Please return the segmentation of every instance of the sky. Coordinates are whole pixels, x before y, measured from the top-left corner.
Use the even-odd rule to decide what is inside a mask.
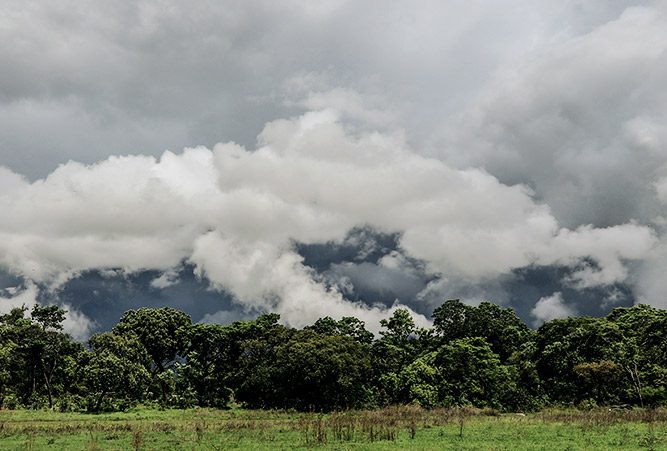
[[[615,307],[643,303],[665,308],[667,285],[667,3],[663,1],[580,0],[296,1],[52,1],[0,0],[0,313],[21,305],[55,303],[69,310],[65,329],[79,340],[111,327],[126,309],[165,305],[186,310],[195,321],[226,323],[268,312],[280,313],[283,323],[300,328],[324,316],[357,316],[373,331],[397,308],[409,308],[419,326],[428,326],[432,310],[446,299],[459,298],[473,306],[486,299],[514,309],[531,326],[569,315],[604,315]]]

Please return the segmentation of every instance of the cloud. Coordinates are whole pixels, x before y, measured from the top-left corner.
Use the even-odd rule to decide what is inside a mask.
[[[29,313],[32,308],[38,304],[39,289],[34,283],[28,282],[26,286],[22,288],[16,287],[5,289],[5,295],[0,295],[0,314],[5,314],[16,308],[26,307]],[[63,331],[69,334],[76,340],[83,341],[89,338],[94,327],[93,321],[71,306],[67,304],[63,304],[59,306],[66,310],[65,319],[63,323]]]
[[[0,161],[32,179],[46,176],[59,164],[71,159],[90,164],[113,154],[160,154],[165,150],[233,140],[250,146],[266,121],[292,113],[293,107],[286,108],[280,86],[304,74],[324,74],[328,81],[313,88],[313,95],[300,98],[318,109],[326,103],[358,112],[367,119],[369,110],[382,121],[385,114],[377,106],[388,105],[416,141],[440,127],[439,119],[457,112],[499,65],[553,40],[555,36],[579,34],[609,20],[633,2],[600,0],[578,1],[472,1],[400,0],[384,6],[348,1],[317,2],[317,7],[303,1],[203,1],[193,5],[175,1],[90,1],[84,6],[72,0],[44,3],[5,0],[0,25],[0,57],[4,69],[0,75]],[[355,92],[365,97],[386,97],[377,105],[360,107]]]
[[[250,320],[255,318],[248,317],[240,312],[232,310],[219,310],[219,311],[212,313],[207,314],[198,322],[208,324],[221,324],[225,325],[230,324],[236,321]]]
[[[619,16],[584,33],[556,40],[499,69],[457,120],[446,124],[441,135],[447,161],[461,167],[483,167],[505,183],[528,183],[550,207],[559,220],[571,227],[583,224],[616,225],[633,219],[649,220],[658,207],[651,184],[665,172],[667,160],[663,149],[666,135],[662,126],[667,99],[663,94],[667,63],[664,56],[667,49],[667,12],[663,1],[651,5],[626,8]]]
[[[335,111],[343,117],[349,119],[352,124],[362,124],[367,127],[384,128],[397,127],[398,118],[396,112],[394,112],[384,96],[368,93],[362,95],[358,90],[340,87],[328,88],[330,82],[313,82],[312,77],[319,81],[316,74],[307,74],[309,75],[296,77],[287,81],[286,88],[289,96],[294,96],[296,100],[285,100],[288,106],[294,105],[310,111],[317,111],[329,109]],[[310,85],[323,85],[317,89]]]
[[[406,306],[396,305],[390,309],[380,306],[371,306],[347,301],[340,292],[326,287],[315,276],[314,272],[302,264],[303,257],[291,251],[277,248],[267,243],[244,244],[232,239],[226,239],[216,232],[212,232],[198,239],[191,261],[197,265],[197,270],[214,284],[231,291],[244,307],[252,311],[270,311],[278,313],[291,325],[301,327],[314,323],[318,318],[326,316],[337,318],[345,316],[354,316],[366,322],[368,328],[376,333],[379,329],[379,321],[397,308]],[[424,327],[430,322],[421,315],[411,312],[417,324]]]
[[[572,276],[572,283],[585,287],[623,282],[627,276],[626,261],[643,259],[656,241],[651,229],[633,222],[603,229],[585,225],[576,229],[561,228],[547,206],[535,201],[530,190],[523,185],[507,186],[480,169],[454,169],[444,162],[412,152],[399,137],[372,132],[349,133],[330,109],[268,123],[258,139],[261,146],[251,152],[234,143],[185,150],[182,154],[166,152],[158,159],[148,156],[112,157],[90,166],[70,161],[44,178],[31,183],[6,170],[0,176],[14,187],[11,194],[0,194],[0,208],[5,214],[0,220],[0,265],[15,274],[56,288],[71,276],[90,269],[122,269],[129,272],[151,269],[166,271],[154,284],[169,283],[171,269],[188,260],[213,286],[230,291],[244,308],[254,311],[278,311],[289,324],[303,325],[322,316],[355,315],[372,323],[388,312],[382,307],[351,303],[304,263],[304,258],[296,252],[294,243],[344,242],[353,228],[363,226],[398,235],[398,253],[388,254],[376,263],[385,271],[408,271],[407,258],[423,262],[420,271],[438,276],[475,282],[492,280],[532,264],[580,267]]]
[[[153,288],[162,289],[176,285],[178,282],[178,277],[179,275],[177,269],[171,269],[162,273],[157,277],[151,281],[150,286]]]
[[[85,341],[91,336],[95,326],[95,322],[80,312],[67,305],[61,306],[67,310],[67,313],[63,325],[63,331],[71,336],[78,341]]]
[[[567,247],[606,246],[601,241],[612,240],[630,249],[637,244],[623,232],[625,227],[647,223],[655,230],[656,239],[650,249],[640,245],[642,265],[612,264],[613,256],[602,272],[596,264],[583,264],[567,279],[570,285],[580,289],[626,278],[638,300],[662,306],[662,284],[657,274],[664,266],[665,230],[664,212],[667,133],[663,125],[667,98],[663,93],[667,62],[667,5],[664,1],[623,6],[614,16],[579,33],[567,34],[529,52],[509,64],[502,65],[455,121],[449,121],[439,134],[437,154],[456,167],[483,167],[504,183],[522,183],[531,187],[538,198],[548,205],[559,222],[578,231],[578,239],[564,233],[559,247],[568,255]],[[590,239],[585,229],[591,225],[604,228],[610,226],[605,233],[595,229],[596,239]]]
[[[15,308],[20,308],[24,306],[30,309],[37,303],[38,288],[34,284],[30,283],[23,289],[16,287],[11,287],[5,290],[5,295],[0,298],[0,311],[4,314]]]
[[[324,275],[335,284],[342,285],[349,295],[357,295],[364,299],[376,299],[391,303],[397,299],[405,302],[413,300],[420,291],[425,288],[427,275],[402,261],[396,264],[396,260],[403,260],[396,251],[383,257],[377,263],[365,262],[358,263],[354,262],[335,263],[330,265],[330,270]]]
[[[329,1],[307,6],[295,1],[203,2],[193,6],[172,1],[92,2],[83,7],[75,2],[30,3],[9,0],[0,21],[0,123],[0,266],[49,290],[91,269],[136,274],[151,270],[151,293],[178,289],[175,269],[190,264],[217,289],[230,290],[243,308],[285,308],[293,318],[317,314],[294,307],[309,293],[322,297],[335,311],[354,311],[397,297],[412,305],[433,305],[452,292],[478,299],[510,300],[507,284],[523,268],[564,268],[560,284],[538,294],[562,291],[573,302],[570,290],[588,294],[630,287],[637,299],[662,306],[660,270],[666,267],[664,202],[667,194],[665,63],[667,14],[664,1],[589,0],[541,1],[397,1],[381,8],[361,2]],[[303,249],[352,249],[348,239],[360,240],[360,254],[332,261],[310,258]],[[348,233],[364,228],[396,238],[388,252],[379,252],[372,237]],[[390,251],[420,265],[418,270],[383,257]],[[281,274],[303,289],[300,296],[276,280]],[[232,256],[256,273],[248,274],[230,267]],[[342,294],[357,299],[363,290],[365,307],[338,297]],[[206,244],[228,254],[209,255]]]
[[[535,318],[534,325],[536,327],[540,326],[544,322],[576,315],[577,313],[576,309],[566,304],[560,292],[556,292],[551,296],[540,298],[531,312],[531,315]]]

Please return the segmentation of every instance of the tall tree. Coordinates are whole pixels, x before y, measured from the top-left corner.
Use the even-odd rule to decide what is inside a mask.
[[[457,299],[445,301],[442,305],[434,310],[433,315],[435,332],[441,338],[444,343],[457,339],[464,338],[483,337],[491,346],[492,350],[500,356],[501,361],[506,362],[513,353],[520,349],[522,345],[533,338],[534,332],[526,326],[511,308],[504,308],[489,302],[482,302],[476,307],[466,305]]]
[[[564,403],[579,403],[590,399],[604,403],[622,397],[627,390],[620,382],[613,393],[605,392],[604,399],[595,399],[595,393],[591,390],[594,385],[591,378],[596,374],[600,377],[601,372],[593,369],[609,368],[608,361],[616,365],[623,356],[623,348],[628,343],[619,325],[602,318],[579,317],[555,320],[546,323],[539,328],[536,343],[536,366],[546,392],[553,401]],[[587,382],[582,384],[587,377]]]
[[[112,333],[103,333],[92,337],[89,341],[92,351],[88,363],[85,368],[84,382],[88,390],[89,397],[88,410],[97,412],[102,410],[103,402],[107,400],[107,408],[114,410],[142,400],[150,379],[150,374],[146,368],[150,363],[151,359],[145,348],[134,335],[119,335]]]
[[[236,362],[231,359],[235,345],[231,327],[212,324],[194,324],[187,331],[187,346],[184,356],[186,361],[179,366],[179,379],[182,386],[181,391],[186,387],[194,391],[198,406],[225,407],[230,399],[231,393],[231,380]]]
[[[159,383],[163,402],[168,403],[169,387],[167,369],[173,364],[177,356],[182,355],[185,351],[187,336],[187,329],[191,324],[191,317],[184,312],[171,308],[143,308],[126,312],[112,331],[118,335],[129,336],[135,336],[144,347],[151,358],[151,363],[148,368],[155,382]]]

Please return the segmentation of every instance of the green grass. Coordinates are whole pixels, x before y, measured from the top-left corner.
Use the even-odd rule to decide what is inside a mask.
[[[323,449],[346,450],[389,450],[399,449],[422,450],[444,449],[461,450],[564,450],[667,449],[667,410],[641,410],[614,412],[602,409],[591,411],[557,410],[525,415],[509,414],[498,415],[493,412],[470,409],[439,409],[428,411],[413,407],[403,407],[370,411],[348,412],[326,415],[268,411],[191,409],[187,410],[136,409],[128,412],[97,415],[43,411],[0,411],[0,449],[21,450],[125,450],[129,449],[206,450],[248,449],[259,450]]]

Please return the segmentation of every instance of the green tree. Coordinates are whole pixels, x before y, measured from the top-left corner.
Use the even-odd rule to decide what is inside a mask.
[[[667,339],[667,311],[640,304],[629,308],[615,308],[607,319],[620,327],[625,337],[625,343],[621,357],[618,362],[631,382],[633,395],[628,397],[635,403],[653,405],[667,404]]]
[[[43,306],[35,305],[31,312],[31,319],[41,326],[44,331],[49,330],[61,331],[63,328],[62,322],[63,324],[67,312],[63,309],[55,305]]]
[[[288,406],[303,410],[331,410],[363,407],[371,401],[368,383],[371,371],[368,345],[359,343],[349,336],[327,336],[301,330],[277,350],[278,362],[282,367],[284,386],[287,396]]]
[[[600,360],[602,361],[580,363],[573,366],[573,371],[577,377],[582,391],[592,400],[598,404],[607,405],[617,403],[622,393],[623,385],[625,385],[624,374],[621,366],[610,360]]]
[[[103,409],[105,399],[107,403],[107,409],[116,410],[142,400],[151,377],[150,373],[146,368],[149,364],[151,359],[143,345],[132,335],[119,335],[112,333],[101,333],[88,340],[92,351],[84,372],[84,382],[88,390],[89,401],[88,410],[97,412]]]
[[[306,327],[306,329],[310,329],[320,334],[327,335],[337,335],[348,336],[354,339],[360,343],[369,344],[373,341],[373,334],[366,329],[364,322],[354,317],[344,317],[337,321],[330,317],[324,317],[319,319],[311,326]]]
[[[406,347],[413,338],[416,331],[416,327],[413,319],[407,309],[400,308],[395,310],[393,314],[390,318],[381,320],[380,323],[385,330],[381,330],[380,334],[386,342],[393,344],[397,346]]]
[[[210,324],[195,324],[188,329],[187,336],[188,342],[184,356],[186,360],[179,368],[181,386],[179,391],[186,392],[191,389],[195,394],[198,405],[204,407],[225,407],[230,399],[231,391],[231,377],[235,363],[232,359],[232,355],[235,345],[231,331],[232,327]]]
[[[70,388],[72,380],[68,365],[73,360],[77,360],[83,351],[82,345],[72,341],[71,337],[61,332],[66,311],[56,306],[35,306],[32,310],[30,318],[26,316],[27,309],[23,307],[14,309],[7,314],[0,316],[0,342],[11,348],[12,356],[3,372],[8,385],[12,386],[12,391],[23,405],[35,407],[47,406],[54,407],[56,400]]]
[[[403,404],[418,404],[423,407],[430,408],[435,407],[441,404],[440,394],[439,392],[443,377],[439,369],[435,367],[435,362],[436,352],[431,352],[415,359],[414,361],[402,369],[398,375],[396,383],[397,401]]]
[[[406,396],[401,385],[400,373],[419,356],[420,346],[418,332],[413,319],[408,310],[404,309],[396,309],[390,318],[381,320],[380,324],[383,328],[380,332],[381,338],[372,344],[373,371],[378,400],[379,404],[394,404],[403,402]]]
[[[191,324],[191,317],[185,313],[172,308],[143,308],[127,311],[113,329],[115,335],[134,336],[143,345],[151,359],[151,363],[147,368],[150,372],[154,382],[159,385],[163,402],[167,404],[169,396],[169,381],[171,377],[170,368],[178,356],[184,353],[187,342],[187,329]]]
[[[275,343],[269,359],[264,359],[261,364],[253,367],[253,376],[244,388],[246,402],[251,406],[269,408],[292,408],[304,411],[327,411],[362,407],[373,401],[369,384],[371,368],[369,346],[356,341],[351,337],[340,335],[323,335],[307,329],[284,335],[285,340]],[[247,398],[249,391],[256,395],[251,400]]]
[[[533,338],[534,332],[526,326],[511,308],[504,308],[489,302],[482,302],[476,307],[466,305],[458,300],[447,300],[433,312],[434,330],[444,343],[457,339],[464,338],[482,337],[490,344],[493,351],[499,355],[502,362],[506,362],[513,353],[520,349],[522,345]]]
[[[16,344],[10,340],[6,342],[0,342],[0,409],[4,408],[6,397],[13,394],[14,388],[12,382],[12,374],[11,370],[16,348]]]
[[[580,367],[579,376],[575,370],[578,365],[586,365],[590,368],[604,361],[617,363],[622,359],[627,342],[622,330],[618,325],[603,318],[580,317],[555,320],[546,323],[539,328],[536,343],[536,366],[546,392],[552,401],[568,404],[575,404],[589,400],[601,403],[605,403],[623,398],[623,394],[628,392],[628,380],[619,383],[613,393],[605,392],[603,398],[596,399],[596,392],[591,384],[582,384],[583,369],[587,366]]]
[[[238,338],[238,349],[237,370],[233,376],[233,383],[236,399],[251,408],[272,408],[285,406],[284,393],[281,388],[284,381],[282,373],[278,364],[278,351],[284,343],[288,342],[295,331],[278,324],[278,315],[264,315],[252,322],[240,322],[232,325],[234,332]]]
[[[445,301],[442,305],[435,309],[432,314],[434,329],[444,342],[448,342],[457,339],[468,337],[470,333],[469,321],[473,307],[464,304],[458,299],[451,299]]]
[[[501,364],[499,357],[491,349],[490,344],[480,337],[458,339],[444,345],[435,353],[432,364],[441,374],[440,395],[441,402],[445,405],[488,407],[501,409],[505,408],[509,397],[516,391],[515,378],[511,368]]]

